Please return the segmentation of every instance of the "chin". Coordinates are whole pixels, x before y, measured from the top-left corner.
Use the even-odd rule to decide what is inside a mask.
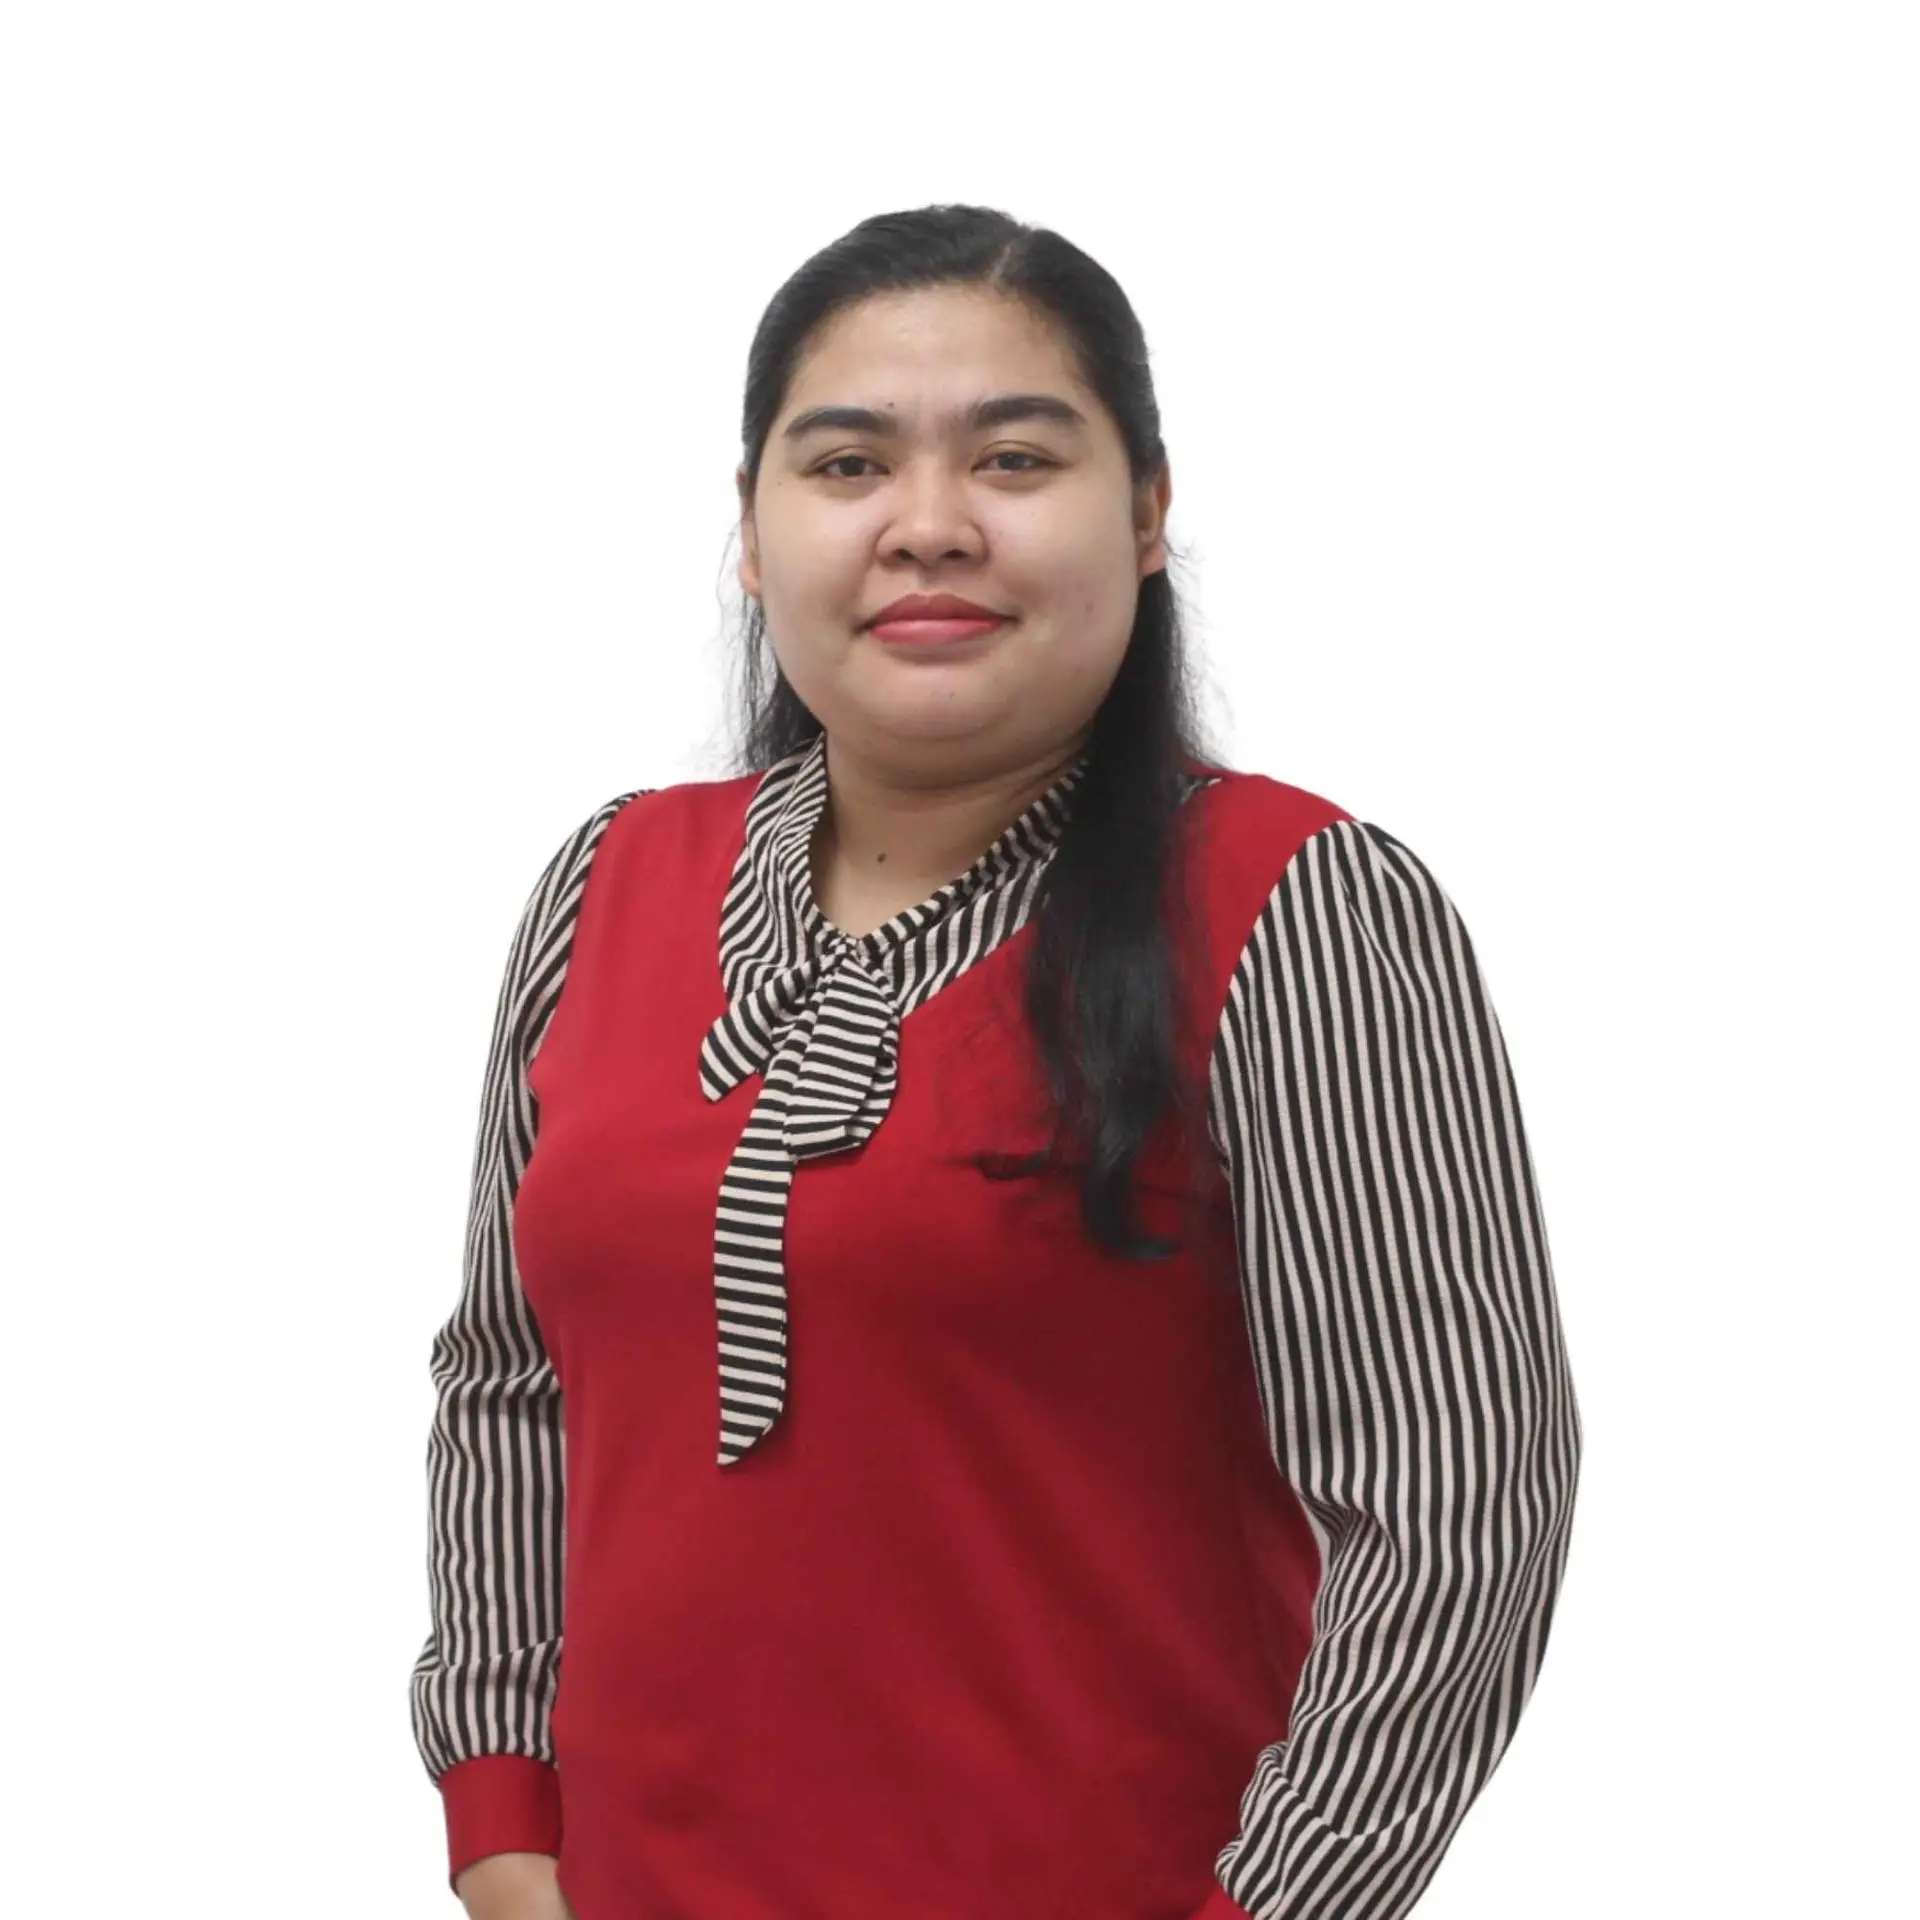
[[[857,737],[863,736],[875,743],[910,743],[927,746],[968,741],[995,731],[1011,718],[1005,703],[954,699],[876,701],[854,712],[843,709],[840,724]],[[835,730],[835,722],[826,721],[830,731]]]

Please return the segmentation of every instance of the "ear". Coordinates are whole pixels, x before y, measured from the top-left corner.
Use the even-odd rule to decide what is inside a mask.
[[[1140,489],[1136,497],[1135,532],[1140,548],[1139,577],[1144,578],[1166,567],[1168,558],[1165,542],[1165,523],[1172,495],[1170,463],[1163,461],[1159,472],[1151,484]]]
[[[753,515],[753,508],[744,466],[736,469],[736,488],[740,500],[742,548],[738,571],[739,582],[744,592],[756,598],[760,595],[757,531]]]

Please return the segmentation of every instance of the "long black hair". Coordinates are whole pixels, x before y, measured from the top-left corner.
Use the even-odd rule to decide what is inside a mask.
[[[1135,1162],[1162,1118],[1172,1112],[1189,1153],[1198,1152],[1205,1092],[1179,1071],[1183,1010],[1178,959],[1190,919],[1186,868],[1173,826],[1190,764],[1222,767],[1202,728],[1175,591],[1163,568],[1140,581],[1136,616],[1122,665],[1092,724],[1087,767],[1073,793],[1067,824],[1041,881],[1024,990],[1026,1014],[1055,1103],[1050,1146],[1029,1157],[979,1156],[982,1172],[1009,1178],[1062,1166],[1063,1153],[1084,1170],[1081,1207],[1089,1232],[1106,1250],[1140,1260],[1165,1257],[1181,1244],[1140,1233],[1133,1216]],[[1021,300],[1058,327],[1082,379],[1115,420],[1135,487],[1157,479],[1166,457],[1143,331],[1121,287],[1103,267],[1060,235],[987,207],[943,204],[869,217],[809,258],[773,295],[749,347],[742,425],[745,499],[753,498],[765,446],[798,359],[816,328],[837,312],[879,292],[947,286],[977,287]],[[759,772],[813,741],[823,729],[770,656],[762,607],[750,600],[735,658],[735,772]]]

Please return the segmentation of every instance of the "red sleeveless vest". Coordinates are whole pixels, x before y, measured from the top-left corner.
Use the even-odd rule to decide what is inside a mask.
[[[1032,921],[902,1019],[894,1105],[864,1146],[798,1167],[786,1221],[791,1373],[787,1414],[751,1456],[724,1470],[715,1462],[715,1198],[758,1080],[709,1102],[696,1070],[703,1035],[724,1009],[715,932],[756,776],[642,793],[617,813],[593,857],[560,1000],[532,1063],[540,1126],[512,1225],[521,1279],[565,1395],[565,1645],[552,1731],[562,1805],[560,1883],[579,1920],[1183,1920],[1219,1896],[1213,1875],[1261,1749],[1282,1737],[1310,1635],[1320,1560],[1308,1518],[1275,1467],[1262,1417],[1233,1250],[1231,1199],[1216,1161],[1190,1168],[1169,1123],[1141,1164],[1138,1223],[1188,1244],[1159,1263],[1109,1256],[1085,1232],[1073,1175],[990,1181],[971,1159],[981,1147],[1027,1152],[1047,1139],[1042,1070],[1021,1025],[1018,988]],[[1344,810],[1265,775],[1226,773],[1186,802],[1194,930],[1185,1067],[1200,1083],[1234,966],[1274,885],[1299,845]]]

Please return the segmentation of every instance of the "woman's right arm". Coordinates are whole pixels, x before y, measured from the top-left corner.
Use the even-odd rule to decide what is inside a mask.
[[[549,1727],[561,1662],[565,1501],[561,1389],[521,1285],[512,1236],[514,1205],[539,1122],[527,1070],[560,994],[589,865],[624,795],[595,811],[549,859],[519,917],[496,1006],[471,1173],[462,1287],[457,1304],[434,1338],[430,1365],[437,1400],[427,1448],[431,1632],[411,1671],[410,1694],[415,1743],[444,1803],[450,1885],[475,1920],[565,1920],[555,1876],[561,1841],[561,1798]]]

